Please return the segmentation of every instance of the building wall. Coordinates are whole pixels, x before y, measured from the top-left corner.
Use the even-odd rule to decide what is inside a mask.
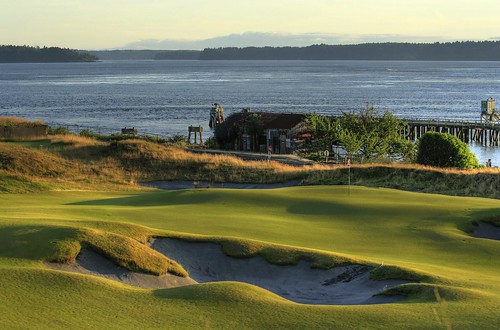
[[[33,138],[38,137],[44,137],[48,135],[48,125],[40,125],[38,126],[27,127],[17,126],[0,126],[0,138],[15,139]]]

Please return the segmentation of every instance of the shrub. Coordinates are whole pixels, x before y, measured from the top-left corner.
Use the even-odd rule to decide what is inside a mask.
[[[48,134],[51,135],[68,135],[72,134],[70,130],[66,127],[49,127],[48,130]]]
[[[451,167],[463,169],[470,169],[479,167],[478,161],[474,154],[471,153],[467,144],[463,142],[453,135],[445,133],[428,132],[420,138],[418,145],[417,163],[425,165],[441,167]]]

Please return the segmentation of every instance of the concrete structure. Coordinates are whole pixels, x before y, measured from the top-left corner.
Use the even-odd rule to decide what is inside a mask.
[[[21,125],[5,126],[0,126],[0,138],[9,139],[26,139],[44,137],[48,136],[48,126],[42,124],[30,126]]]

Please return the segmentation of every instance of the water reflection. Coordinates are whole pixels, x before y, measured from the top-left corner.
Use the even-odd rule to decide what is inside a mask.
[[[469,146],[471,151],[475,154],[478,160],[481,165],[486,165],[487,160],[491,158],[492,164],[495,167],[500,166],[500,147],[496,146],[483,146],[477,143],[471,143]]]

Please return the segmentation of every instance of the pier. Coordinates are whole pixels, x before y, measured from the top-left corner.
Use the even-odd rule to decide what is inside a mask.
[[[410,119],[402,119],[407,124],[402,133],[407,140],[415,141],[427,132],[449,133],[455,136],[464,142],[468,143],[473,142],[486,146],[500,146],[500,124],[496,124],[491,122],[446,121],[434,120]]]

